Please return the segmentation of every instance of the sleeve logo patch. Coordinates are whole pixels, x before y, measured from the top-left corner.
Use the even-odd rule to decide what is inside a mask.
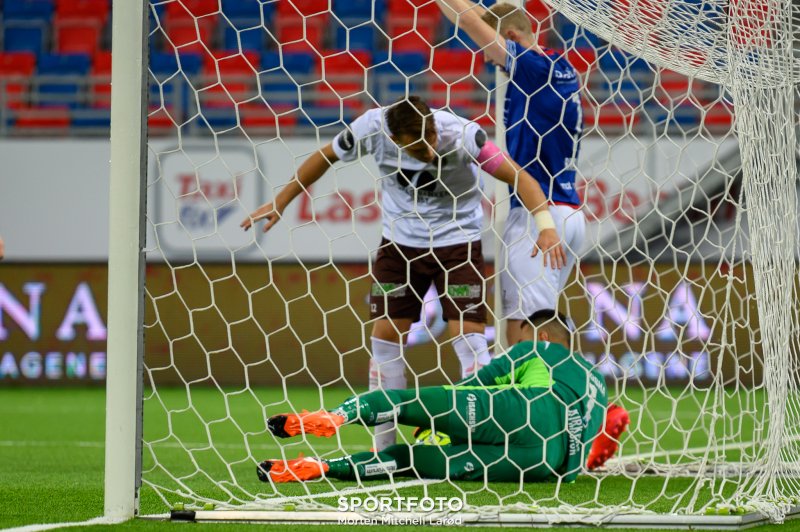
[[[345,151],[349,151],[353,149],[354,145],[354,140],[352,132],[348,130],[344,130],[339,136],[338,144],[340,148]]]

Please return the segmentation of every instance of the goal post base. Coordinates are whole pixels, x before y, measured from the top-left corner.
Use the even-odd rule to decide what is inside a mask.
[[[755,512],[739,515],[688,515],[666,514],[619,514],[604,516],[597,514],[517,513],[484,514],[464,512],[445,515],[439,514],[400,513],[367,516],[353,512],[320,511],[229,510],[197,511],[185,510],[178,512],[141,516],[142,519],[205,522],[236,522],[282,524],[302,523],[307,524],[350,524],[355,525],[378,524],[392,524],[458,526],[548,527],[594,527],[652,529],[662,528],[720,530],[741,530],[769,523],[769,518]],[[800,506],[794,506],[786,515],[787,520],[800,516]]]

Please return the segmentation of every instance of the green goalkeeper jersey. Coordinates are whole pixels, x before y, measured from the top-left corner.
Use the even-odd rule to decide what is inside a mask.
[[[607,391],[604,379],[581,355],[570,352],[564,345],[548,342],[535,342],[526,341],[518,344],[506,353],[499,356],[473,376],[458,383],[457,388],[468,386],[480,386],[488,388],[514,388],[526,395],[528,389],[535,394],[541,393],[541,388],[548,388],[565,404],[567,413],[568,450],[567,459],[561,472],[567,481],[573,479],[585,464],[591,442],[603,424],[607,399]]]

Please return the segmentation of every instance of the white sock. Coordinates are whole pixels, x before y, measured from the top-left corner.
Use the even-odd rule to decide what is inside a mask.
[[[471,333],[457,337],[453,342],[453,346],[461,366],[461,377],[465,378],[476,372],[482,367],[490,363],[491,359],[485,334],[479,333]]]
[[[402,348],[401,344],[386,341],[371,337],[372,355],[370,362],[369,390],[384,389],[405,389],[407,385],[405,374],[405,364],[402,354]],[[380,451],[396,443],[396,428],[394,422],[388,422],[375,427],[375,448]]]

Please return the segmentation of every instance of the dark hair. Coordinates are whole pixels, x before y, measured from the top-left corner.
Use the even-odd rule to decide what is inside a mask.
[[[416,139],[425,139],[435,133],[435,125],[432,113],[429,107],[422,99],[417,96],[410,96],[396,102],[390,106],[386,112],[386,124],[390,133],[396,137],[401,136],[410,136]]]
[[[543,309],[533,313],[526,320],[521,323],[521,327],[530,326],[535,328],[546,327],[552,332],[556,333],[564,339],[568,340],[570,336],[571,332],[570,320],[564,315],[553,309]]]

